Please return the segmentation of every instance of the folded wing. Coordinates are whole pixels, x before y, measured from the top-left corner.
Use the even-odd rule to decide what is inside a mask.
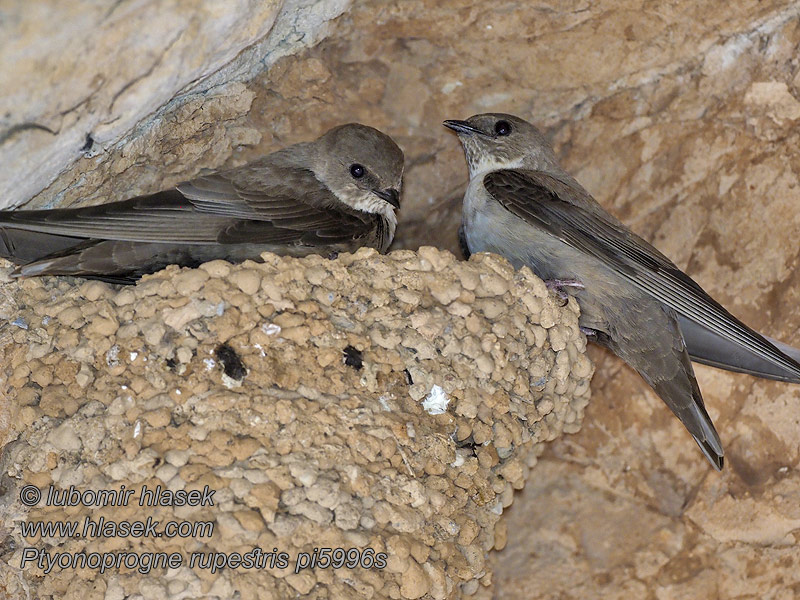
[[[740,322],[662,254],[645,241],[628,230],[596,204],[587,193],[547,173],[523,170],[502,170],[487,174],[483,180],[487,191],[510,212],[547,231],[565,243],[583,252],[595,256],[639,288],[679,314],[689,353],[701,362],[789,381],[800,381],[800,363],[763,336]]]

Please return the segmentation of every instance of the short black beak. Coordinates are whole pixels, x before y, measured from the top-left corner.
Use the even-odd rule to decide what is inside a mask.
[[[399,192],[396,189],[390,188],[385,190],[379,191],[374,191],[375,195],[392,205],[396,209],[400,208]]]
[[[475,133],[482,134],[483,132],[476,128],[471,126],[468,122],[461,120],[445,120],[443,123],[444,126],[458,133],[462,133],[470,135]]]

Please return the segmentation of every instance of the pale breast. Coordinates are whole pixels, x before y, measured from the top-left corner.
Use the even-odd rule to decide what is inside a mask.
[[[599,329],[610,316],[604,308],[611,298],[628,298],[641,297],[642,293],[598,259],[571,247],[543,229],[516,216],[504,208],[488,194],[479,179],[476,185],[470,184],[465,199],[462,217],[467,244],[471,252],[492,252],[505,257],[516,268],[526,265],[538,276],[545,280],[578,280],[584,285],[585,290],[567,289],[578,300],[582,310],[581,324]]]

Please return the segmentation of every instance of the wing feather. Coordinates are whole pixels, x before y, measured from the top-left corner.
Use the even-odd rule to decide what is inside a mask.
[[[350,243],[375,233],[378,216],[353,210],[343,203],[308,169],[270,166],[269,161],[260,161],[249,166],[205,176],[178,185],[176,189],[122,201],[84,208],[0,212],[0,227],[18,228],[26,231],[88,239],[142,242],[168,242],[182,244],[233,244],[242,243],[315,245],[333,243]]]
[[[600,260],[642,290],[677,312],[681,317],[700,324],[714,334],[747,350],[760,358],[780,367],[795,377],[800,377],[800,363],[785,354],[763,336],[746,326],[706,293],[699,285],[647,242],[626,229],[622,224],[600,208],[585,191],[546,173],[526,170],[499,170],[487,174],[484,179],[486,190],[507,210],[535,226],[542,228],[565,243]]]

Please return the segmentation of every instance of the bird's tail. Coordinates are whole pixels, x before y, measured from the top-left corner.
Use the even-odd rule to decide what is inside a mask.
[[[689,372],[689,377],[692,389],[691,398],[687,398],[684,382],[672,380],[663,382],[653,386],[654,390],[665,402],[673,412],[681,421],[693,437],[703,453],[715,469],[719,471],[724,467],[724,452],[719,436],[705,407],[703,399],[693,373]]]
[[[637,369],[643,377],[670,409],[680,420],[693,437],[708,460],[717,471],[721,470],[724,464],[724,452],[719,436],[707,411],[686,349],[680,345],[672,343],[672,360],[663,361],[655,376],[652,367],[660,363],[655,356],[651,357],[652,361],[645,369]],[[676,331],[678,337],[680,332]]]
[[[630,320],[635,326],[630,327],[616,340],[608,339],[606,343],[612,350],[640,374],[684,425],[700,447],[703,453],[715,469],[721,470],[724,463],[724,451],[718,434],[707,411],[674,313],[631,304]],[[635,317],[639,314],[645,315],[645,321],[637,324]]]
[[[64,251],[83,242],[82,238],[37,232],[0,225],[0,257],[5,258],[16,264],[22,264],[38,260],[46,256]]]

